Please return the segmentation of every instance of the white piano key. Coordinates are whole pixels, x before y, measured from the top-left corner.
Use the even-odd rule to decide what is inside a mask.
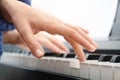
[[[80,65],[78,60],[77,59],[69,58],[66,58],[62,59],[62,66],[63,72],[62,70],[63,74],[68,75],[73,75],[78,74],[75,76],[78,76],[79,70],[79,66],[80,68],[79,64]],[[76,71],[77,68],[78,71]],[[72,69],[72,74],[71,72]]]
[[[15,60],[14,61],[15,54],[13,53],[9,54],[7,56],[7,63],[10,64],[14,64]]]
[[[19,65],[19,61],[18,57],[21,55],[19,54],[15,53],[17,54],[13,54],[12,58],[13,57],[12,61],[13,60],[12,64],[16,65],[17,67]]]
[[[114,78],[113,79],[114,71],[114,64],[113,63],[105,62],[103,63],[101,63],[101,80],[113,80]]]
[[[114,80],[120,80],[120,63],[114,63]]]
[[[56,72],[55,69],[56,61],[56,57],[50,57],[49,60],[48,67],[50,68],[48,68],[50,72]]]
[[[49,61],[49,57],[44,57],[40,60],[42,60],[42,65],[41,63],[42,67],[43,72],[44,71],[48,71],[49,66],[48,65]]]
[[[20,60],[21,66],[24,66],[29,67],[28,64],[28,56],[26,56],[23,54],[22,56],[21,54]]]
[[[63,72],[62,66],[63,62],[63,60],[62,62],[63,58],[57,58],[56,61],[55,68],[55,72],[58,73],[62,74]]]
[[[102,80],[100,79],[101,77],[100,78],[101,72],[101,63],[99,62],[93,62],[95,63],[90,63],[90,80]]]
[[[41,70],[42,70],[42,59],[43,57],[39,59],[38,60],[36,69]]]
[[[63,68],[62,74],[69,75],[70,75],[70,59],[63,59],[62,62],[62,70]]]
[[[2,63],[6,63],[8,60],[9,55],[8,57],[9,53],[6,52],[5,51],[1,57],[1,60],[0,60]]]
[[[89,79],[90,79],[90,63],[98,62],[95,60],[88,60],[85,62],[80,62],[80,78]]]
[[[19,64],[20,66],[24,66],[24,60],[25,62],[24,58],[25,60],[25,55],[24,54],[20,54],[19,59]]]
[[[28,67],[35,69],[37,68],[38,59],[36,57],[32,56],[28,56],[26,59],[28,60],[26,60],[28,64]]]
[[[71,59],[70,66],[70,75],[72,76],[79,77],[80,73],[80,63],[78,59]]]

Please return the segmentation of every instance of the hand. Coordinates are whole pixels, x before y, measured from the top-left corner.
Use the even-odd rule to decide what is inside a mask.
[[[85,56],[83,51],[81,47],[82,46],[86,48],[87,50],[91,51],[95,51],[96,47],[97,49],[97,44],[89,37],[85,30],[79,27],[69,24],[63,22],[54,17],[42,12],[43,11],[39,11],[19,1],[2,0],[2,3],[1,3],[6,10],[10,15],[12,19],[12,21],[16,27],[18,31],[21,36],[32,52],[34,56],[38,57],[38,58],[43,56],[44,55],[44,51],[39,43],[35,37],[34,34],[38,33],[40,31],[46,31],[51,34],[58,34],[63,36],[73,47],[75,51],[78,56],[80,61],[85,61]]]
[[[63,41],[61,41],[55,37],[55,36],[45,32],[42,31],[34,35],[36,40],[38,41],[40,45],[44,46],[52,51],[56,53],[69,53],[69,49],[61,42]],[[27,50],[29,50],[29,48],[19,34],[16,30],[11,31],[5,32],[3,34],[3,40],[4,44],[9,43],[9,44],[13,44],[23,48]]]

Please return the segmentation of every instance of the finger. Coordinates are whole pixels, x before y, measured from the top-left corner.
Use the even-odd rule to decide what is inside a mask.
[[[48,31],[46,32],[53,34],[57,34],[61,35],[65,37],[69,37],[73,39],[80,44],[86,48],[86,49],[90,51],[94,51],[96,49],[94,45],[89,42],[89,40],[85,39],[84,36],[81,35],[78,31],[67,26],[68,25],[61,24],[57,22],[49,22],[43,25],[42,26],[41,28],[40,26],[40,30],[44,31]],[[89,38],[87,35],[88,39],[89,39]]]
[[[73,26],[74,25],[67,24],[65,25],[69,26],[75,30],[87,40],[96,48],[98,47],[97,43],[94,41],[86,34],[88,31],[82,28]]]
[[[49,38],[50,41],[62,50],[66,52],[67,53],[69,53],[70,52],[68,48],[59,40],[55,38]]]
[[[39,58],[43,56],[44,55],[44,51],[41,45],[36,41],[30,28],[30,24],[29,26],[24,20],[21,25],[21,23],[17,23],[15,24],[17,28],[18,31],[23,39],[30,49],[34,56],[38,57]]]
[[[69,26],[73,29],[78,30],[80,29],[87,34],[89,33],[89,31],[81,27],[72,25],[71,24],[63,23],[68,26]]]
[[[88,50],[92,52],[95,51],[96,48],[86,39],[81,35],[75,31],[68,33],[70,34],[69,37],[66,38],[70,38],[74,40],[78,43],[84,47]]]
[[[41,14],[42,14],[48,18],[50,18],[57,21],[58,22],[62,24],[67,24],[53,16],[48,14],[44,12],[41,12]],[[80,28],[86,33],[87,33],[88,35],[89,31],[83,28],[79,27]]]
[[[88,36],[87,40],[86,37],[85,39],[83,35],[78,32],[78,31],[67,26],[62,24],[60,25],[61,24],[57,25],[58,24],[52,26],[57,26],[61,28],[57,28],[57,30],[56,31],[60,33],[58,34],[65,36],[63,37],[67,37],[73,39],[84,47],[88,50],[92,52],[95,51],[96,47],[92,44],[89,42],[89,38],[90,39],[88,35],[87,38]]]
[[[39,43],[41,44],[52,51],[58,54],[63,53],[67,53],[63,50],[62,50],[57,46],[51,42],[51,41],[44,37],[43,36],[41,40],[39,37],[36,37]]]
[[[51,15],[49,15],[46,13],[41,12],[41,14],[42,14],[48,18],[49,19],[50,18],[62,24],[66,24],[65,25],[67,24],[62,21]],[[84,32],[88,34],[89,32],[89,31],[83,28],[79,27],[80,29],[84,31]],[[73,26],[72,28],[74,28]],[[69,23],[69,25],[70,25],[70,24]]]
[[[81,27],[80,28],[81,30],[88,34],[89,32],[89,31]]]
[[[48,34],[42,34],[46,36],[43,36],[47,38],[45,39],[47,39],[53,44],[59,48],[66,53],[69,53],[70,52],[68,48],[62,43],[63,42],[58,39],[54,37],[56,36],[49,35],[48,37]]]
[[[71,44],[74,49],[74,50],[77,55],[79,59],[79,61],[84,62],[86,60],[85,53],[84,53],[82,48],[81,45],[80,45],[73,40],[69,38],[66,38],[67,41]]]

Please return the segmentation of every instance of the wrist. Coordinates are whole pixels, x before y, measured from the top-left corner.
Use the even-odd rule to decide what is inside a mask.
[[[12,23],[12,20],[10,14],[8,10],[10,9],[9,6],[9,4],[10,0],[0,0],[0,15],[2,15],[2,16],[7,22]],[[12,2],[14,0],[10,1]]]
[[[7,19],[9,21],[13,21],[14,23],[14,18],[17,18],[14,16],[19,16],[18,12],[19,13],[23,11],[21,10],[25,9],[23,8],[27,6],[28,8],[28,5],[25,4],[19,0],[0,0],[0,4],[1,12],[4,14],[2,16],[7,18],[4,19]],[[30,7],[31,6],[29,6],[29,7]]]
[[[16,44],[20,42],[20,37],[17,31],[15,30],[11,31],[8,31],[3,33],[3,43],[6,44]]]

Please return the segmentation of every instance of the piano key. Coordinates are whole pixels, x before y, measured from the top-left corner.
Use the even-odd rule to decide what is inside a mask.
[[[101,62],[93,62],[95,63],[90,63],[90,80],[101,80],[101,76],[100,78],[101,72]]]
[[[116,61],[115,59],[115,63],[120,63],[120,56],[117,56]]]
[[[5,53],[1,56],[1,60],[0,61],[3,63],[8,61],[8,57],[9,53],[7,52],[3,52]]]
[[[47,52],[49,53],[45,53],[44,56],[45,57],[43,57],[39,59],[38,58],[37,69],[40,70],[46,70],[44,69],[51,70],[48,68],[49,66],[48,67],[49,63],[49,57],[52,57],[50,58],[57,56],[58,56],[58,55],[52,52]]]
[[[18,65],[19,65],[19,58],[18,60],[19,54],[14,53],[16,54],[11,53],[14,55],[11,55],[11,60],[12,60],[11,64]]]
[[[80,78],[89,79],[90,79],[90,74],[89,76],[90,72],[90,63],[94,63],[98,61],[96,60],[88,60],[85,62],[80,62]]]
[[[51,57],[50,56],[48,65],[49,69],[48,67],[49,70],[48,71],[52,72],[56,72],[55,69],[56,61],[56,57]]]
[[[8,58],[6,62],[9,64],[15,64],[15,62],[14,58],[15,54],[13,52],[12,54],[8,54],[7,57]]]
[[[49,65],[48,66],[49,61],[49,57],[44,57],[40,60],[42,60],[42,65],[41,63],[42,67],[42,70],[47,71],[48,71]]]
[[[45,66],[46,64],[47,67],[42,67],[45,68],[47,71],[56,72],[56,68],[57,70],[60,69],[56,67],[58,66],[54,66],[58,63],[55,61],[58,60],[60,58],[64,57],[66,55],[61,53],[62,54],[56,54],[52,52],[53,53],[47,53],[43,56],[45,57],[48,57],[47,59],[45,58],[45,61],[43,57],[42,62],[42,64]],[[57,59],[56,58],[56,57],[60,57]],[[48,60],[48,58],[49,58],[49,59]],[[53,62],[52,63],[52,61],[53,61]],[[58,62],[59,64],[59,61]],[[45,64],[44,65],[44,63],[45,63]],[[61,72],[62,72],[62,71],[61,70]]]
[[[26,66],[25,62],[24,63],[25,59],[24,61],[25,58],[25,55],[24,54],[20,54],[19,57],[19,65],[21,66]],[[24,64],[25,64],[25,65],[24,65]]]
[[[48,52],[43,55],[46,57],[56,57],[60,55],[52,52]]]
[[[101,55],[97,54],[86,54],[86,57],[87,61],[82,63],[80,63],[80,76],[81,78],[90,79],[90,64],[93,63],[97,63]]]
[[[63,74],[68,75],[70,75],[70,67],[72,62],[73,61],[71,60],[76,58],[76,54],[74,53],[70,53],[66,55],[64,59],[62,59],[62,65],[63,69],[62,67],[63,71]]]
[[[37,66],[36,68],[39,70],[43,70],[44,66],[42,64],[42,59],[45,57],[41,57],[43,58],[38,59]]]
[[[58,58],[56,57],[63,57],[65,55],[63,54],[58,54],[60,55],[53,53],[47,53],[44,55],[45,56],[40,59],[39,60],[37,64],[38,64],[37,67],[37,69],[42,70],[53,72],[56,72],[56,68],[55,64],[56,66],[56,61]]]
[[[18,58],[16,60],[19,64],[16,65],[23,66],[27,66],[28,59],[27,61],[26,57],[29,57],[29,53],[28,55],[29,51],[23,50],[19,51],[24,53],[15,53],[19,55],[14,57]]]
[[[87,52],[86,57],[86,59],[89,60],[98,60],[99,59],[101,55],[99,54],[90,54],[92,53],[88,54]]]
[[[113,56],[114,55],[101,55],[99,59],[100,62],[106,62],[111,61],[111,60]]]
[[[63,72],[63,67],[62,64],[63,66],[63,61],[62,60],[64,59],[67,54],[60,54],[55,60],[55,72],[58,73],[62,74]]]
[[[21,62],[22,66],[29,67],[30,67],[29,64],[29,57],[30,56],[24,55],[22,56],[21,57]]]
[[[114,68],[114,80],[120,80],[120,63],[115,63]]]
[[[27,57],[26,57],[25,61],[26,60],[28,64],[28,68],[29,67],[33,69],[36,69],[37,67],[38,59],[32,55]]]
[[[62,59],[62,71],[63,69],[62,74],[69,75],[70,75],[70,59]]]
[[[63,63],[63,60],[62,62],[63,58],[57,58],[56,61],[55,68],[55,72],[58,73],[62,74],[63,72],[63,65],[62,67]]]
[[[75,77],[79,77],[80,73],[80,63],[78,59],[71,59],[70,66],[70,75]]]
[[[113,80],[114,78],[113,79],[114,71],[114,63],[104,62],[106,63],[102,63],[101,66],[101,80]]]
[[[76,54],[71,52],[72,53],[66,54],[65,58],[77,58]]]

